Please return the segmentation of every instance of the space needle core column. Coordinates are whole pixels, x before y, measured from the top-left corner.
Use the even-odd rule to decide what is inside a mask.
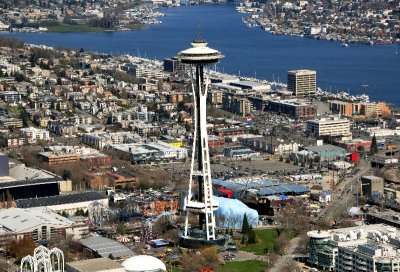
[[[206,236],[206,240],[215,240],[216,236],[215,231],[215,218],[214,211],[218,209],[219,203],[212,199],[212,186],[208,145],[208,138],[206,124],[206,104],[208,84],[208,77],[204,75],[204,68],[211,64],[217,63],[220,59],[224,57],[219,51],[207,47],[207,42],[200,38],[198,38],[191,43],[192,47],[181,52],[176,56],[182,63],[190,65],[190,74],[192,83],[192,87],[194,106],[194,130],[189,187],[187,197],[185,201],[186,218],[184,235],[188,237],[188,217],[190,212],[199,214],[199,229],[205,232]],[[195,199],[192,191],[193,182],[197,179],[198,186],[198,193]]]

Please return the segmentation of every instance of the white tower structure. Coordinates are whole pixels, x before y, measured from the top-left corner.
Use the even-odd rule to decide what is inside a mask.
[[[215,210],[218,209],[219,203],[212,199],[212,186],[208,145],[208,138],[206,126],[206,106],[207,92],[209,81],[207,75],[205,76],[204,70],[208,65],[216,63],[224,56],[218,51],[207,47],[207,43],[202,38],[197,38],[192,44],[191,48],[179,52],[177,58],[184,64],[190,65],[190,73],[192,84],[192,89],[194,104],[194,133],[192,150],[190,176],[188,192],[184,207],[186,211],[186,218],[184,236],[188,236],[188,217],[190,212],[195,213],[199,215],[199,229],[205,232],[207,240],[216,240],[215,227]],[[192,192],[193,183],[197,179],[198,193],[196,197]]]

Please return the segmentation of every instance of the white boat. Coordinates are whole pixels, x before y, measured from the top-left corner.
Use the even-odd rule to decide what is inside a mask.
[[[343,47],[347,47],[350,46],[346,43],[344,42],[340,45]]]

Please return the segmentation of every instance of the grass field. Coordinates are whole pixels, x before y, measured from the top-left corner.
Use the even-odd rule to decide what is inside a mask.
[[[263,230],[255,230],[256,235],[258,240],[259,240],[259,243],[250,245],[247,245],[240,247],[240,251],[241,250],[249,252],[252,252],[258,255],[264,254],[265,247],[266,249],[267,247],[269,252],[272,252],[274,248],[274,245],[278,236],[278,231],[275,229],[265,229]]]
[[[264,265],[262,261],[252,260],[250,261],[230,262],[227,263],[220,268],[215,271],[218,272],[223,271],[246,272],[256,272],[265,271],[265,269]]]

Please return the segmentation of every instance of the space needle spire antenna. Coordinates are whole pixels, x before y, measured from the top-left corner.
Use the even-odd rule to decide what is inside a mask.
[[[185,237],[191,236],[187,232],[189,227],[188,220],[189,213],[194,213],[199,215],[199,230],[204,233],[205,240],[216,240],[215,223],[215,212],[218,208],[219,204],[216,200],[213,200],[212,185],[209,154],[207,129],[206,124],[206,103],[209,80],[205,71],[210,65],[215,64],[224,56],[219,51],[209,48],[207,42],[201,37],[199,29],[198,37],[191,43],[192,47],[182,51],[175,57],[183,63],[190,66],[190,73],[192,88],[194,107],[194,131],[192,151],[189,184],[187,195],[185,199],[184,208],[186,215],[184,234]],[[197,180],[198,190],[197,195],[193,194],[193,184]]]

